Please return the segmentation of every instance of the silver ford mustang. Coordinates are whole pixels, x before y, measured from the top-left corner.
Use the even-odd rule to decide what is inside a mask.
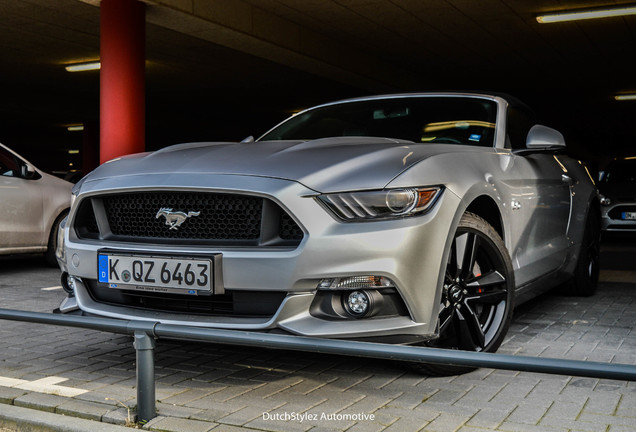
[[[598,277],[600,204],[594,183],[584,165],[566,155],[564,137],[556,130],[537,124],[528,108],[511,98],[487,94],[429,93],[383,96],[346,100],[311,108],[289,118],[255,141],[181,144],[153,152],[124,157],[106,163],[75,185],[73,207],[62,231],[64,246],[58,255],[68,295],[59,308],[63,313],[78,311],[101,316],[230,329],[275,332],[316,337],[370,340],[478,351],[495,351],[505,337],[514,306],[562,283],[575,294],[591,295]],[[422,371],[438,374],[462,371],[453,366],[423,365]]]

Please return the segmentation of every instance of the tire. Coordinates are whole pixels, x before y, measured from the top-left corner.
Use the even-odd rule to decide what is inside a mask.
[[[600,269],[599,263],[601,230],[600,227],[600,218],[597,212],[591,209],[586,218],[585,229],[579,252],[577,261],[572,279],[565,285],[564,293],[568,295],[584,297],[590,296],[595,293],[599,277]]]
[[[57,241],[57,234],[61,223],[68,214],[68,209],[59,215],[56,219],[52,226],[51,230],[49,234],[49,238],[47,246],[47,250],[44,255],[45,262],[49,265],[53,267],[57,267],[58,265],[56,257]]]
[[[483,219],[471,213],[466,213],[462,217],[457,228],[447,261],[445,281],[443,285],[438,324],[439,339],[425,343],[430,347],[471,351],[495,352],[501,344],[508,330],[514,307],[514,275],[509,254],[499,234]],[[472,367],[444,364],[412,363],[412,367],[417,371],[428,375],[441,376],[461,374],[476,369]]]

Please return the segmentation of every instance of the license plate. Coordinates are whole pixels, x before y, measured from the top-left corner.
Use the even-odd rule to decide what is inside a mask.
[[[622,212],[622,219],[625,220],[636,220],[636,212]]]
[[[139,290],[161,292],[174,292],[186,294],[197,294],[201,291],[209,293],[214,289],[213,278],[214,268],[211,259],[205,259],[149,256],[136,256],[113,254],[98,254],[98,282],[106,284],[111,288]]]

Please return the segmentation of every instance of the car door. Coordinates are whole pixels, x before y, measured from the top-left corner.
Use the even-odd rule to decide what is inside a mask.
[[[42,192],[36,180],[30,180],[22,177],[21,171],[24,163],[12,153],[0,146],[0,250],[6,252],[25,252],[31,250],[36,251],[43,246],[43,207]]]
[[[565,168],[559,161],[556,155],[549,154],[533,154],[524,156],[516,156],[518,165],[527,165],[523,172],[528,173],[525,177],[519,180],[524,184],[533,186],[536,197],[531,205],[518,209],[527,221],[524,231],[519,233],[518,254],[523,265],[524,278],[530,280],[547,273],[560,267],[565,260],[569,244],[567,238],[567,232],[571,208],[570,179]]]
[[[508,168],[506,185],[509,189],[510,229],[512,236],[509,246],[516,272],[517,285],[522,285],[559,268],[565,261],[569,249],[568,232],[572,204],[571,197],[572,180],[565,165],[561,161],[559,155],[548,151],[524,152],[526,137],[535,120],[521,112],[513,112],[509,111],[508,126],[509,144],[513,151]]]

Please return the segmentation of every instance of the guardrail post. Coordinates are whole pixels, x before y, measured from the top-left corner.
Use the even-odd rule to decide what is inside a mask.
[[[147,422],[156,416],[155,393],[154,349],[155,347],[155,340],[143,331],[135,331],[133,345],[136,351],[137,396],[137,420],[140,422]]]

